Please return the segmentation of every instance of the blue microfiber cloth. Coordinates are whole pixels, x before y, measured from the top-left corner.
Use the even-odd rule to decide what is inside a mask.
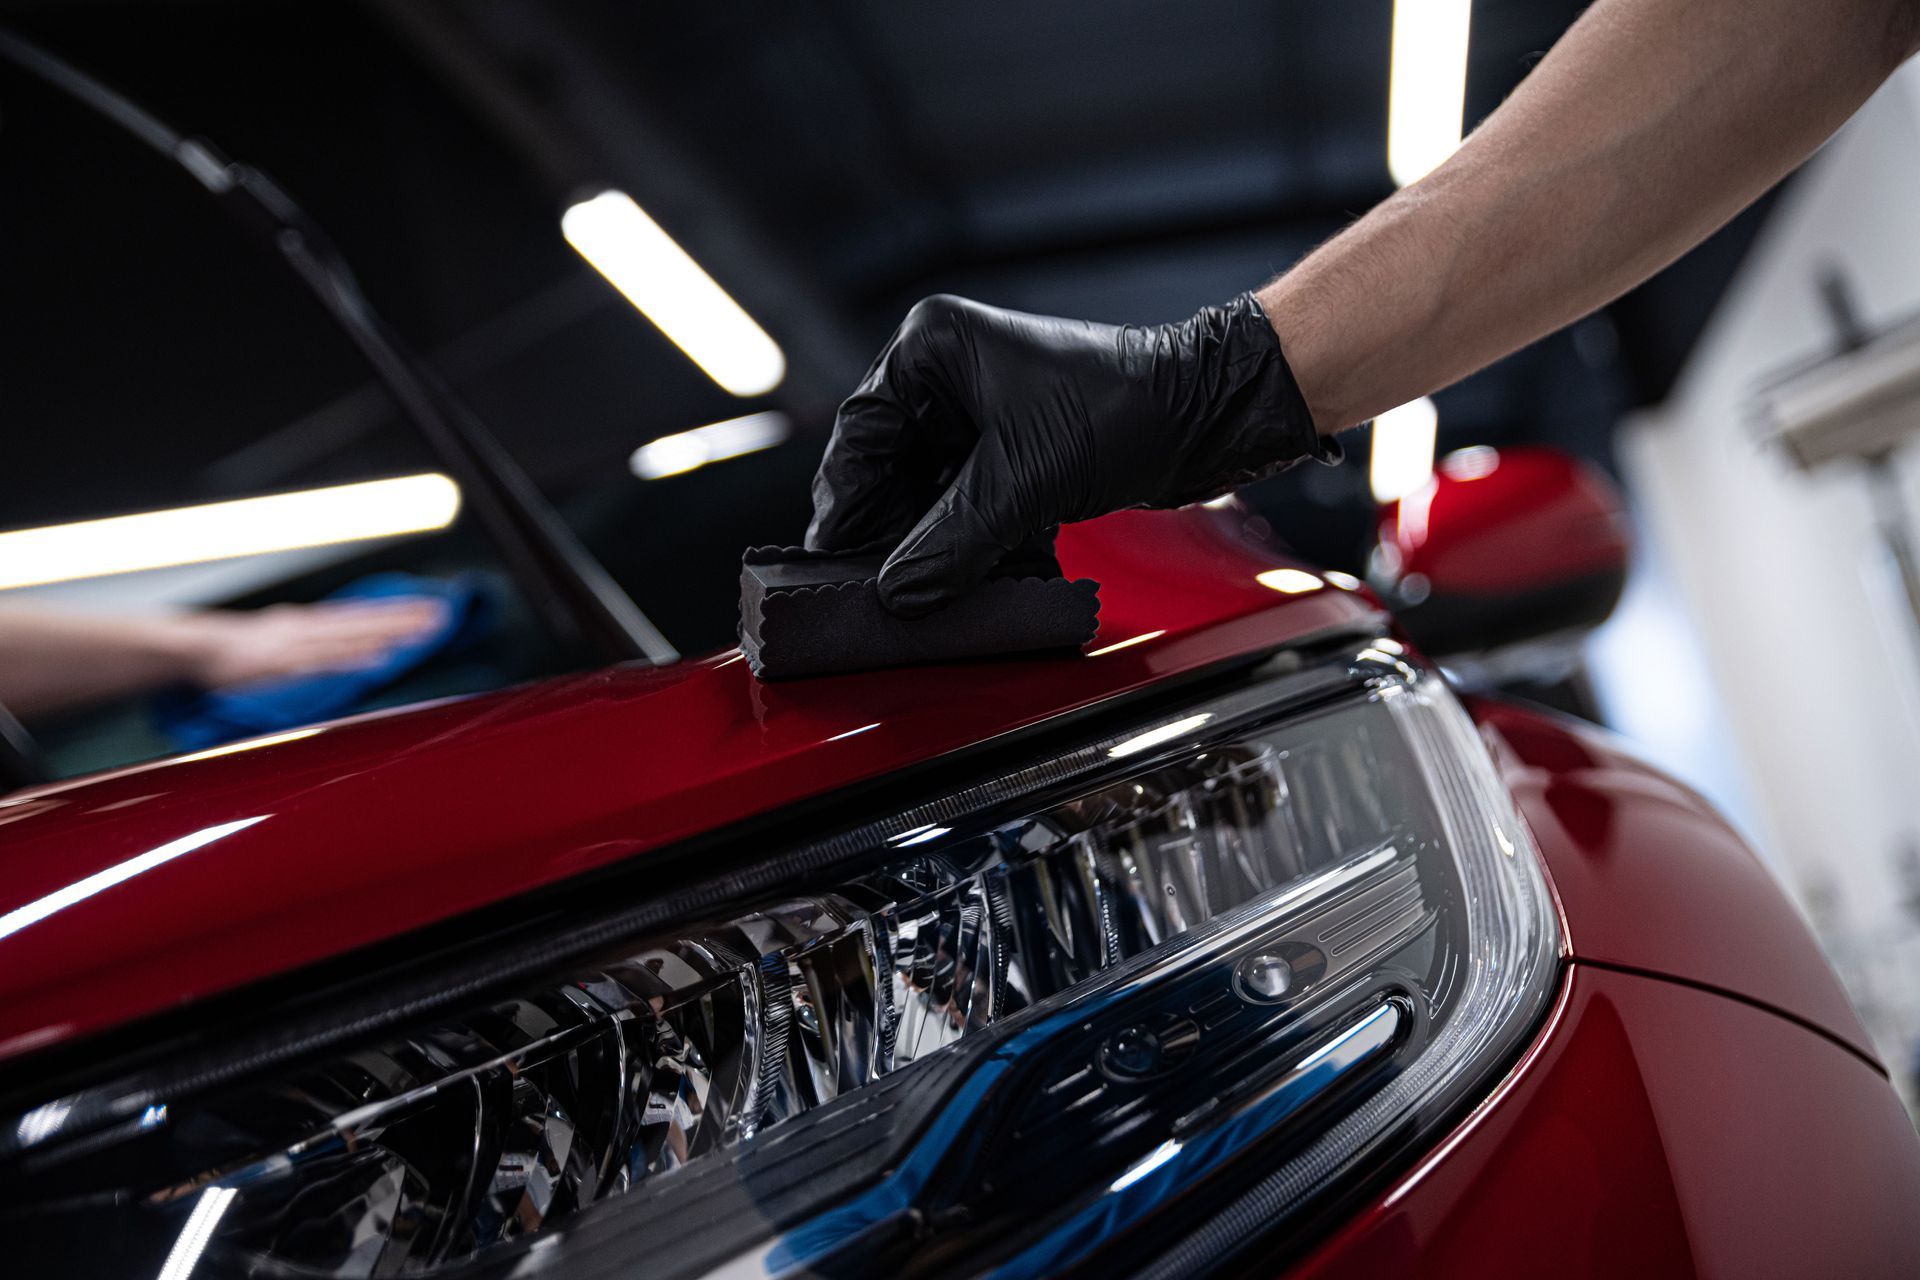
[[[363,667],[264,681],[212,691],[176,691],[154,699],[154,718],[161,731],[180,749],[202,749],[246,738],[295,728],[344,714],[381,689],[387,687],[434,658],[463,649],[485,636],[496,622],[497,605],[479,575],[459,575],[450,579],[435,579],[397,572],[383,572],[358,579],[325,598],[334,601],[432,597],[445,605],[440,623],[389,649],[377,662]]]

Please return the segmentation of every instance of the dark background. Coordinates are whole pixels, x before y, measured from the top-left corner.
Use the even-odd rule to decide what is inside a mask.
[[[1392,191],[1384,160],[1391,4],[1385,1],[905,5],[866,0],[644,6],[607,0],[329,3],[185,3],[4,5],[0,21],[122,89],[174,125],[271,172],[331,231],[394,326],[447,373],[553,497],[589,525],[645,608],[686,648],[724,642],[740,545],[797,539],[807,515],[806,483],[837,402],[912,300],[942,289],[1033,310],[1117,321],[1167,321],[1262,282]],[[266,258],[237,243],[188,182],[88,123],[31,131],[0,118],[0,383],[6,386],[0,529],[408,469],[420,452],[352,357]],[[1470,443],[1550,442],[1610,465],[1610,431],[1624,410],[1661,398],[1761,219],[1764,205],[1628,299],[1439,395],[1442,452]],[[789,379],[764,401],[739,401],[718,389],[576,257],[558,233],[568,199],[605,184],[625,188],[764,324],[788,353]],[[1369,522],[1361,439],[1356,464],[1283,476],[1251,497],[1299,551],[1330,566],[1357,569]],[[1583,6],[1558,0],[1482,0],[1474,6],[1467,121],[1495,109]],[[796,439],[768,452],[652,484],[630,478],[625,457],[646,439],[769,406],[793,415]]]

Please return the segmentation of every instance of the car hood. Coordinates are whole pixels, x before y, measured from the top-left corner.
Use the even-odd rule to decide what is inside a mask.
[[[1065,531],[1059,549],[1068,572],[1102,582],[1101,628],[1087,656],[1045,656],[852,674],[779,684],[757,683],[736,650],[666,668],[624,666],[465,699],[355,719],[24,792],[0,800],[0,1058],[12,1057],[349,951],[796,802],[976,744],[1224,660],[1379,616],[1367,594],[1307,572],[1262,542],[1242,508],[1123,513]]]

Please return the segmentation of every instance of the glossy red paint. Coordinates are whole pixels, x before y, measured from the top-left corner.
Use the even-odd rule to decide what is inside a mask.
[[[1373,1280],[1385,1276],[1419,1276],[1427,1280],[1492,1280],[1549,1275],[1574,1280],[1680,1280],[1687,1277],[1911,1277],[1920,1274],[1920,1152],[1909,1121],[1884,1078],[1833,1042],[1750,1005],[1667,981],[1576,964],[1556,1018],[1502,1087],[1443,1147],[1372,1202],[1286,1275],[1291,1280]]]
[[[0,800],[0,1057],[28,1052],[385,938],[1217,662],[1334,626],[1378,620],[1371,597],[1291,574],[1270,590],[1256,576],[1295,563],[1246,539],[1243,513],[1233,509],[1120,515],[1066,532],[1061,552],[1069,570],[1104,580],[1102,628],[1087,658],[1017,659],[757,685],[735,653],[664,669],[620,668],[457,702],[342,722],[293,739],[49,787]],[[1566,918],[1573,960],[1557,1011],[1498,1091],[1433,1152],[1291,1270],[1301,1280],[1380,1276],[1920,1275],[1920,1149],[1886,1079],[1837,1040],[1871,1052],[1849,1006],[1778,886],[1700,799],[1590,731],[1494,701],[1471,705],[1544,856]],[[1743,999],[1600,964],[1674,975]]]
[[[1428,486],[1398,502],[1381,506],[1378,537],[1397,579],[1417,574],[1426,578],[1435,592],[1506,595],[1562,584],[1598,574],[1624,573],[1628,554],[1623,500],[1610,480],[1590,464],[1551,449],[1524,447],[1496,451],[1485,448],[1464,451],[1443,462]]]
[[[1872,1058],[1873,1045],[1808,928],[1764,864],[1701,797],[1623,750],[1614,740],[1590,727],[1488,700],[1472,705],[1512,792],[1545,858],[1567,920],[1571,951],[1580,958],[1664,973],[1729,991],[1815,1024]]]
[[[1065,531],[1059,548],[1068,571],[1103,581],[1101,628],[1088,656],[1031,658],[874,672],[774,685],[755,683],[736,651],[667,669],[617,668],[502,693],[340,723],[299,738],[39,789],[0,800],[0,1057],[26,1052],[362,946],[805,798],[962,748],[1200,667],[1376,615],[1370,597],[1290,576],[1291,594],[1260,585],[1255,575],[1295,562],[1245,539],[1245,512],[1232,509],[1121,514]],[[193,840],[248,819],[253,822],[192,848]]]

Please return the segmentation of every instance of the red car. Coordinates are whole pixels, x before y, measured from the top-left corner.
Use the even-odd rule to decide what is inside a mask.
[[[0,1132],[14,1253],[33,1275],[169,1275],[196,1275],[1193,1274],[1219,1267],[1301,1275],[1920,1275],[1920,1144],[1835,980],[1771,877],[1699,798],[1583,727],[1495,701],[1459,701],[1370,601],[1242,539],[1234,511],[1114,516],[1067,533],[1063,558],[1105,584],[1096,652],[759,685],[735,652],[657,669],[636,666],[327,726],[306,737],[24,791],[0,802],[0,1036],[12,1109]]]
[[[360,717],[0,797],[0,1197],[10,1274],[29,1276],[1116,1276],[1920,1276],[1920,1143],[1834,976],[1770,875],[1703,801],[1590,728],[1495,699],[1460,695],[1364,587],[1287,559],[1232,507],[1112,516],[1062,534],[1067,571],[1102,582],[1101,630],[1090,651],[759,684],[736,650],[662,666],[636,662],[473,697]],[[1395,575],[1422,574],[1422,609],[1471,606],[1492,546],[1504,565],[1503,636],[1526,599],[1541,629],[1606,576],[1607,540],[1578,469],[1523,455],[1436,483],[1415,523],[1389,513]],[[215,165],[217,195],[241,202],[415,399],[448,455],[584,626],[644,635],[456,413],[441,414],[310,229],[255,173]]]

